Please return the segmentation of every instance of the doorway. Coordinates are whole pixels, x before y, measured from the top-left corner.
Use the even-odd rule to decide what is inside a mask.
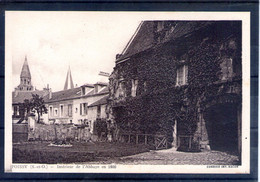
[[[238,125],[237,110],[237,106],[234,104],[224,103],[226,104],[220,104],[212,106],[207,109],[205,113],[206,127],[208,132],[209,142],[211,149],[214,150],[224,151],[231,152],[238,152]]]

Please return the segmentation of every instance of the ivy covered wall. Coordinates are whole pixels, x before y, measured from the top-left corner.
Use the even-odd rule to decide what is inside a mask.
[[[177,130],[178,135],[203,135],[199,132],[201,125],[200,113],[204,111],[209,103],[221,97],[230,98],[232,102],[241,103],[241,77],[242,73],[241,58],[241,22],[231,22],[214,22],[209,25],[177,38],[163,41],[164,36],[168,33],[163,32],[161,36],[156,29],[156,22],[153,22],[155,28],[154,32],[156,36],[152,47],[144,51],[135,54],[129,57],[126,61],[118,62],[118,60],[110,79],[110,93],[107,111],[109,117],[116,124],[118,129],[122,132],[129,131],[138,133],[161,134],[167,135],[170,143],[174,140],[172,135],[174,128],[175,120],[178,124]],[[180,86],[176,86],[177,69],[186,64],[188,72],[187,84]],[[138,83],[135,97],[131,97],[132,81],[134,79],[138,80]],[[119,86],[124,95],[116,96]],[[173,22],[172,26],[177,27],[179,22]],[[169,21],[167,25],[167,30],[171,30]],[[187,26],[182,21],[182,26]]]

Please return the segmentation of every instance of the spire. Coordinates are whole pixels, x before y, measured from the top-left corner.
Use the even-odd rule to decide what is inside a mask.
[[[20,78],[31,78],[31,76],[29,66],[27,60],[27,56],[25,56],[25,59],[22,69],[20,76]]]
[[[23,65],[20,76],[20,84],[15,89],[18,91],[33,91],[33,87],[31,81],[31,76],[29,66],[27,60],[27,56],[25,56],[24,64]]]
[[[65,80],[64,90],[71,89],[75,87],[74,86],[71,73],[70,66],[67,72],[66,81]],[[69,87],[70,85],[70,88]]]

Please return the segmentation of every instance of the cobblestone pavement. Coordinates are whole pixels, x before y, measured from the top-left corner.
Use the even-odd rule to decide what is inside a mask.
[[[122,157],[118,158],[114,158],[103,161],[100,160],[99,164],[100,163],[109,164],[107,163],[125,164],[134,165],[139,164],[143,165],[147,164],[168,165],[239,165],[239,157],[235,155],[229,154],[225,152],[215,151],[207,151],[195,153],[181,152],[177,151],[174,149],[166,149],[168,150],[152,151],[143,153],[131,156]]]

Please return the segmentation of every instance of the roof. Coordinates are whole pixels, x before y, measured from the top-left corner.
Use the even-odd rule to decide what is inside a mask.
[[[97,85],[108,86],[109,84],[105,82],[98,82],[93,85]]]
[[[43,97],[48,94],[47,91],[43,90],[40,91],[38,90],[34,91],[16,91],[12,92],[12,103],[14,104],[23,103],[25,99],[31,100],[30,99],[32,98],[32,94],[36,94],[40,96],[41,97]]]
[[[93,89],[85,95],[83,97],[81,94],[81,87],[77,87],[72,89],[64,90],[56,92],[52,92],[52,97],[53,98],[49,99],[49,95],[46,95],[44,98],[45,102],[57,102],[57,101],[73,99],[84,97],[88,97],[98,95],[106,94],[108,93],[108,89],[107,87],[100,91],[101,92],[95,93],[94,94],[94,89]]]
[[[67,89],[69,90],[64,90],[56,92],[52,92],[52,96],[50,100],[48,95],[44,98],[45,102],[51,102],[58,101],[66,99],[71,99],[76,97],[81,96],[81,88],[79,87],[75,87],[77,88]]]
[[[107,104],[107,100],[109,96],[108,95],[104,97],[93,103],[88,106],[88,107],[92,107],[100,105],[104,105]]]
[[[28,63],[27,61],[27,57],[25,57],[25,59],[21,72],[20,77],[23,78],[31,78],[31,76]]]
[[[81,86],[82,87],[90,87],[94,88],[94,84],[89,84],[87,83]]]
[[[144,21],[138,26],[140,26],[134,36],[129,42],[124,50],[122,54],[117,61],[119,61],[127,58],[131,56],[155,46],[155,45],[160,43],[165,42],[179,38],[187,35],[202,28],[211,24],[212,24],[212,22],[206,21]],[[167,32],[163,39],[159,43],[156,39],[156,34],[159,32],[155,30],[159,22],[163,22],[165,26],[164,31],[166,30]]]
[[[109,91],[108,87],[106,87],[99,92],[97,93],[99,94],[108,93]]]

